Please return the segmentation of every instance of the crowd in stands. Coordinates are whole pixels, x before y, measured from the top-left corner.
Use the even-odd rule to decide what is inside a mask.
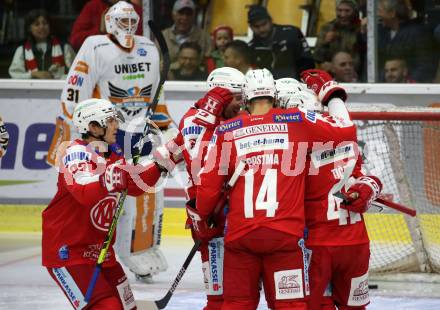
[[[336,0],[335,19],[322,25],[316,34],[316,44],[311,48],[300,29],[292,25],[281,25],[274,23],[272,17],[264,6],[253,4],[248,8],[247,21],[252,33],[250,40],[240,40],[235,37],[233,29],[227,25],[215,25],[211,34],[200,26],[200,4],[191,0],[156,0],[154,15],[161,14],[160,25],[169,50],[172,63],[168,79],[173,80],[193,81],[204,80],[213,69],[228,65],[244,73],[251,68],[268,68],[276,78],[289,77],[299,78],[299,72],[312,68],[318,68],[328,71],[339,82],[367,82],[367,19],[365,15],[365,0]],[[420,2],[407,0],[378,0],[377,5],[378,26],[377,43],[378,82],[397,83],[425,83],[438,82],[439,75],[440,21],[421,19]],[[75,20],[71,24],[71,31],[66,38],[59,38],[51,21],[50,10],[39,9],[27,10],[24,20],[24,40],[15,43],[15,52],[9,56],[9,77],[20,79],[63,79],[75,55],[87,36],[106,33],[104,19],[106,9],[119,0],[83,0]],[[1,7],[0,24],[9,26],[11,9],[18,0],[4,0]],[[6,46],[9,30],[4,26],[0,30],[0,46]],[[142,17],[142,1],[132,1],[137,12]],[[137,34],[142,35],[142,27],[138,27]]]

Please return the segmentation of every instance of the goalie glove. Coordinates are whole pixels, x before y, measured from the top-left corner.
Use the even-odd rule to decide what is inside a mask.
[[[202,99],[197,102],[198,109],[195,115],[194,123],[209,128],[215,128],[220,122],[224,109],[232,102],[233,96],[231,92],[227,89],[219,87],[215,87],[208,92]]]
[[[7,147],[9,142],[9,135],[3,122],[1,116],[0,118],[0,158],[6,154]]]
[[[123,166],[117,163],[114,163],[107,166],[105,172],[100,175],[100,180],[101,186],[109,192],[121,192],[126,189],[127,189],[128,185],[127,178],[128,180],[128,173]]]
[[[309,69],[301,72],[301,78],[303,82],[307,84],[308,88],[312,89],[316,94],[320,102],[325,106],[327,106],[331,98],[339,98],[345,102],[347,98],[347,94],[344,88],[339,85],[336,81],[334,81],[331,75],[325,71],[317,69]]]
[[[341,204],[340,207],[344,209],[358,213],[363,213],[367,211],[370,207],[373,201],[377,199],[379,196],[383,187],[381,181],[377,177],[373,176],[363,176],[355,180],[357,181],[344,193],[346,202]]]
[[[186,223],[186,227],[192,230],[193,239],[199,240],[203,243],[208,243],[212,238],[223,236],[224,226],[225,222],[225,218],[223,212],[221,212],[210,221],[211,225],[208,224],[208,220],[202,218],[195,207],[195,201],[194,199],[187,202],[186,207],[187,214],[188,218]]]

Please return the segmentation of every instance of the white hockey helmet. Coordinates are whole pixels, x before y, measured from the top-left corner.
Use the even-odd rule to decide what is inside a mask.
[[[106,123],[109,118],[116,118],[122,122],[124,121],[122,115],[117,111],[115,106],[109,100],[103,99],[91,98],[83,101],[77,104],[74,109],[73,116],[73,122],[77,129],[80,134],[86,134],[89,130],[89,124],[94,121],[98,123],[101,127],[106,128]]]
[[[242,72],[234,68],[228,67],[222,67],[214,70],[210,73],[207,79],[207,85],[210,90],[215,87],[220,87],[225,88],[229,90],[234,94],[241,93],[245,84],[245,77]]]
[[[322,111],[322,106],[314,92],[308,89],[306,84],[301,83],[296,80],[292,78],[284,78],[276,80],[277,98],[277,105],[282,108],[287,109],[287,108],[300,107],[309,110],[318,111]]]
[[[132,48],[134,41],[134,35],[137,29],[139,21],[139,17],[132,5],[124,1],[120,1],[115,4],[111,6],[105,15],[105,23],[106,29],[108,33],[113,35],[122,46],[126,48]]]
[[[275,82],[273,76],[269,70],[265,69],[258,69],[254,70],[250,70],[246,73],[245,78],[246,83],[243,90],[245,102],[249,102],[253,99],[259,97],[270,97],[276,100],[276,91]]]

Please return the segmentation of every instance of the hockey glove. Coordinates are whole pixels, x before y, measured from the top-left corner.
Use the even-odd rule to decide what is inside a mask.
[[[344,193],[346,197],[346,204],[342,203],[340,207],[344,209],[358,213],[363,213],[367,211],[370,207],[372,202],[379,197],[383,186],[381,182],[377,177],[373,176],[363,176],[358,178],[354,184]]]
[[[6,152],[9,140],[9,135],[3,122],[0,116],[0,158],[6,154]]]
[[[194,123],[201,125],[208,128],[213,128],[217,126],[220,122],[224,109],[232,102],[233,96],[231,92],[227,89],[219,87],[215,87],[208,92],[202,99],[197,102],[198,107],[197,112],[195,116]]]
[[[193,239],[199,240],[203,243],[206,243],[213,238],[223,236],[224,226],[224,219],[223,221],[217,216],[214,220],[210,221],[211,226],[208,224],[208,220],[202,219],[198,212],[192,205],[196,204],[186,203],[186,209],[188,217],[187,224],[186,222],[187,227],[191,227],[192,231]]]
[[[307,84],[308,88],[312,89],[316,94],[320,102],[326,107],[331,98],[339,98],[345,102],[347,98],[347,94],[344,88],[339,85],[336,81],[334,81],[331,75],[325,71],[317,69],[309,69],[301,72],[301,78],[303,82]]]
[[[102,187],[106,188],[108,192],[121,192],[129,186],[127,181],[128,177],[128,172],[119,164],[114,163],[107,166],[105,172],[100,175],[100,182]]]
[[[153,151],[153,159],[158,167],[163,172],[171,172],[175,169],[176,164],[182,161],[182,154],[180,150],[175,144],[173,139],[166,144],[158,147]],[[174,152],[171,151],[174,150]]]

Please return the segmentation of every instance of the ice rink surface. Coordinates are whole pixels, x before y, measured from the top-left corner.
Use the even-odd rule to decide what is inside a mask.
[[[55,284],[41,264],[40,236],[30,234],[0,234],[0,309],[33,310],[71,309],[66,299],[59,288]],[[378,285],[378,290],[371,290],[371,303],[368,309],[373,310],[391,309],[396,310],[440,310],[440,284],[425,283],[413,281],[410,277],[405,277],[402,282],[370,282]],[[169,269],[164,273],[154,276],[154,284],[145,284],[137,283],[131,273],[127,271],[136,299],[159,299],[165,295],[192,246],[192,241],[188,238],[179,237],[169,238],[164,237],[162,248],[169,264]],[[205,299],[202,284],[201,263],[198,253],[182,280],[170,302],[167,309],[202,309]],[[263,295],[258,309],[267,309]]]

